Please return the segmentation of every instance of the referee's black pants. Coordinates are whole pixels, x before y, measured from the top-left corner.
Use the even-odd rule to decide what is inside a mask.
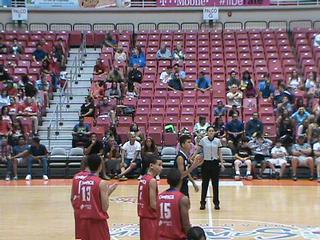
[[[220,168],[218,159],[213,161],[204,161],[201,168],[202,174],[202,180],[201,199],[201,203],[204,204],[206,203],[206,198],[210,179],[211,179],[213,190],[213,202],[215,206],[220,204],[219,203],[219,182]]]

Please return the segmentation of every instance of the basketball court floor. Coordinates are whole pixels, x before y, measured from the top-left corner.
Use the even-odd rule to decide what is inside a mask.
[[[207,209],[203,211],[199,210],[200,191],[196,194],[190,185],[191,201],[190,217],[192,225],[200,225],[205,229],[208,239],[312,239],[320,240],[320,184],[306,180],[300,180],[296,182],[289,180],[260,180],[237,182],[230,180],[222,180],[220,190],[221,211],[214,210],[210,199],[212,191],[208,192]],[[74,224],[73,213],[70,203],[70,188],[71,180],[50,180],[46,182],[39,180],[33,180],[29,183],[23,180],[8,182],[0,181],[0,240],[69,240],[73,239]],[[138,217],[136,212],[137,190],[137,180],[131,180],[120,184],[110,199],[109,224],[113,240],[133,240],[139,239]],[[166,181],[161,179],[159,188],[160,192],[166,188]]]

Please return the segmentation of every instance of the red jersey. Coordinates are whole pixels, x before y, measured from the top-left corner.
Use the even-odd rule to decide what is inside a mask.
[[[154,219],[158,218],[158,212],[150,207],[150,182],[153,178],[154,177],[146,173],[141,179],[139,183],[138,194],[138,216],[144,218],[149,218]],[[156,189],[156,197],[158,194],[158,186]]]
[[[101,201],[100,187],[99,187],[101,180],[101,178],[97,176],[92,174],[88,174],[88,175],[82,182],[81,180],[80,193],[80,218],[83,219],[100,220],[104,220],[108,219],[108,217],[107,213],[103,211]]]
[[[186,240],[186,235],[183,229],[181,220],[180,205],[181,200],[185,195],[179,191],[170,189],[159,194],[160,213],[159,232],[160,240],[168,239],[181,240]]]
[[[79,210],[81,202],[80,199],[80,190],[81,184],[80,184],[89,174],[89,172],[87,171],[80,171],[73,177],[72,188],[73,192],[72,193],[73,196],[72,205],[74,209],[75,210]]]

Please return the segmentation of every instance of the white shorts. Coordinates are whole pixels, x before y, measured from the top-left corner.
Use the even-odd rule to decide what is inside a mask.
[[[276,166],[280,166],[287,163],[286,159],[282,158],[269,158],[271,159],[267,159],[266,161],[271,163],[272,164]]]
[[[320,157],[319,157],[315,159],[315,163],[316,165],[320,164]]]
[[[299,164],[299,166],[302,166],[307,167],[308,165],[308,161],[309,157],[304,156],[300,156],[295,158],[299,159],[298,160]]]
[[[25,158],[17,158],[18,164],[19,165],[27,165],[27,161],[29,161]]]

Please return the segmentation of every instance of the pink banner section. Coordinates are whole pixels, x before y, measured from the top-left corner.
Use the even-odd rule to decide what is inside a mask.
[[[270,5],[270,0],[157,0],[157,6],[160,7],[215,7],[226,6],[230,7],[243,6],[265,6]]]

